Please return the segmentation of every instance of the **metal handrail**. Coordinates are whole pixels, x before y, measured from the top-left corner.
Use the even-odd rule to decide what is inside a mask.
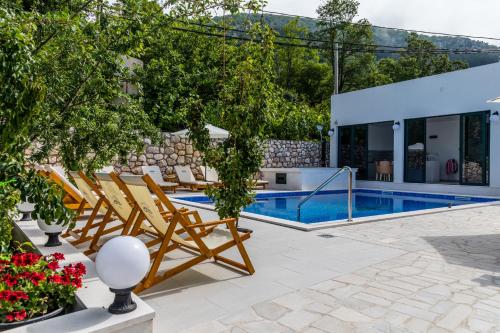
[[[298,204],[297,212],[298,216],[298,222],[300,222],[301,212],[301,206],[305,203],[321,190],[325,187],[332,181],[342,174],[347,171],[348,173],[348,221],[351,222],[352,220],[352,177],[353,173],[352,168],[345,166],[330,177],[319,186],[310,194],[305,198]]]

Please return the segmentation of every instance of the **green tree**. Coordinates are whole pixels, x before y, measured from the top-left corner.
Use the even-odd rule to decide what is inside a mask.
[[[199,99],[192,102],[189,108],[189,126],[191,130],[191,136],[197,148],[204,153],[204,160],[208,165],[216,169],[223,186],[219,188],[210,188],[206,193],[214,199],[217,212],[221,218],[232,217],[238,218],[242,208],[252,202],[252,192],[248,180],[259,170],[262,158],[262,142],[268,109],[273,108],[274,94],[273,73],[274,57],[273,34],[270,29],[263,27],[259,24],[252,24],[252,40],[244,42],[238,45],[227,45],[223,61],[222,76],[218,83],[219,99],[208,105],[203,105]],[[211,144],[208,134],[204,128],[206,114],[218,114],[219,124],[229,131],[229,138],[216,145]]]
[[[402,54],[399,58],[388,58],[380,60],[378,65],[380,72],[389,77],[394,82],[398,82],[427,76],[434,75],[467,68],[467,64],[461,61],[452,61],[447,54],[440,53],[436,45],[430,41],[421,38],[416,34],[413,33],[408,35],[406,52]]]

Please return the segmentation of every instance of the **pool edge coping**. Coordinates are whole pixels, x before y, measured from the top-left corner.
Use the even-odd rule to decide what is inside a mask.
[[[446,212],[500,205],[500,199],[497,197],[490,197],[490,198],[499,200],[481,203],[467,204],[458,206],[437,208],[420,210],[415,211],[386,214],[355,218],[351,221],[334,220],[314,223],[310,224],[262,215],[243,211],[240,216],[246,218],[291,228],[303,231],[312,231],[324,229],[348,226],[373,222],[377,222],[391,220],[400,218],[411,217],[435,214]],[[170,197],[173,202],[184,205],[203,209],[211,211],[215,211],[214,206],[206,204],[183,200],[182,197]],[[386,191],[389,192],[400,192],[445,195],[451,194],[437,193],[418,192],[402,191]],[[482,198],[488,198],[488,196],[479,196]],[[297,192],[295,191],[281,191],[284,192]],[[466,195],[457,195],[461,197]],[[364,188],[356,188],[363,190]],[[375,190],[373,189],[365,189],[368,190]]]

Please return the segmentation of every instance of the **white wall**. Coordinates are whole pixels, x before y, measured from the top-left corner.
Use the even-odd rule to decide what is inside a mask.
[[[454,116],[450,117],[440,117],[427,119],[427,136],[426,149],[428,155],[434,155],[440,163],[440,179],[447,181],[459,181],[459,171],[455,174],[449,175],[446,172],[446,162],[450,159],[455,159],[458,163],[460,159],[460,151],[459,147],[460,141],[460,116]],[[434,135],[438,137],[435,139],[431,139],[429,138]]]
[[[394,138],[395,156],[395,182],[402,181],[402,165],[404,157],[403,149],[404,119],[464,113],[489,110],[493,111],[500,110],[500,104],[488,104],[487,100],[500,96],[500,63],[496,63],[464,70],[373,88],[332,96],[332,125],[337,126],[372,123],[384,121],[401,121],[401,127],[395,134]],[[490,163],[491,167],[490,186],[500,187],[500,171],[496,171],[495,166],[500,164],[500,123],[491,125],[491,148]],[[337,159],[336,152],[337,133],[332,140],[331,151],[332,165],[336,165]]]

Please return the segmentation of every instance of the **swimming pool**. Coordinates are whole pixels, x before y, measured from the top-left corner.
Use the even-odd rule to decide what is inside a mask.
[[[298,205],[310,192],[261,193],[256,195],[255,202],[245,208],[245,212],[307,224],[311,224],[328,221],[344,221],[348,218],[347,207],[347,191],[338,190],[319,192],[302,206],[299,222],[297,210]],[[353,218],[365,217],[424,210],[498,201],[500,199],[490,198],[418,193],[356,189],[353,192]],[[199,203],[212,204],[209,198],[205,196],[183,197],[178,199]]]

